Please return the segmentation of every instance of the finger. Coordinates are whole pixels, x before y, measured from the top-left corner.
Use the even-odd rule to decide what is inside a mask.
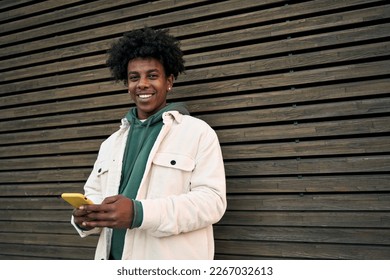
[[[88,212],[82,209],[78,208],[77,208],[73,210],[72,215],[75,217],[81,217],[86,215],[87,213],[88,215]]]
[[[116,196],[111,196],[107,197],[103,200],[101,204],[96,204],[84,205],[79,208],[88,211],[95,211],[93,212],[102,211],[107,211],[107,207],[106,209],[104,205],[106,205],[113,204],[122,199],[125,198],[123,195],[114,195]]]
[[[107,197],[103,200],[102,204],[110,204],[114,203],[120,199],[121,197],[121,195],[114,195],[116,196],[111,196]]]
[[[116,222],[115,221],[107,220],[91,220],[93,221],[85,220],[87,221],[83,221],[82,224],[83,227],[89,227],[93,228],[96,227],[101,227],[116,228],[117,226]]]
[[[109,222],[103,221],[83,221],[82,223],[82,227],[90,228],[94,228],[98,227],[99,228],[106,227],[110,228],[111,227]]]
[[[102,204],[89,204],[91,205],[86,205],[80,206],[79,210],[80,209],[84,211],[89,213],[90,212],[98,212],[105,211],[106,208],[107,207]]]

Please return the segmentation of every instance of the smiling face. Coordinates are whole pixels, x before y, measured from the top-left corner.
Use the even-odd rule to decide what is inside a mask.
[[[132,99],[135,103],[137,107],[138,117],[140,119],[146,119],[157,112],[161,109],[166,106],[166,99],[167,93],[171,88],[173,84],[173,75],[166,77],[163,65],[156,59],[152,58],[135,58],[137,59],[130,60],[128,64],[128,89]]]

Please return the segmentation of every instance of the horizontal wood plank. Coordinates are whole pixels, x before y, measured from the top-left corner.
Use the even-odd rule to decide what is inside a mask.
[[[360,229],[354,228],[350,229],[338,228],[289,227],[239,226],[241,227],[229,226],[214,226],[215,239],[222,240],[258,241],[287,242],[300,242],[329,244],[351,244],[382,245],[386,246],[390,245],[390,229]]]
[[[88,238],[81,238],[77,233],[73,234],[61,234],[35,233],[28,233],[30,234],[22,233],[12,233],[12,235],[9,233],[0,233],[0,243],[18,244],[31,245],[44,245],[51,244],[51,246],[57,246],[61,247],[70,246],[76,246],[80,248],[87,247],[92,248],[96,246],[97,240],[97,236],[92,236]]]
[[[28,158],[6,159],[0,160],[0,170],[28,170],[61,168],[78,167],[91,167],[97,158],[97,154],[93,154],[79,155],[58,156],[50,157],[34,157]]]
[[[35,227],[38,231],[39,228],[46,227],[51,223],[58,224],[58,227],[52,227],[52,229],[46,229],[45,233],[46,232],[59,230],[57,229],[65,227],[69,233],[74,233],[74,229],[70,222],[72,214],[73,208],[67,205],[66,209],[43,209],[45,210],[37,209],[30,209],[27,211],[24,209],[20,209],[2,210],[5,214],[0,220],[3,224],[9,224],[15,223],[13,227],[15,230],[25,223],[30,223],[35,225],[30,230]],[[4,231],[8,230],[12,227],[4,227]],[[62,206],[63,204],[62,200],[61,202]],[[64,189],[63,191],[68,191]]]
[[[383,259],[381,260],[389,259],[390,253],[387,246],[346,245],[334,244],[289,243],[279,242],[267,242],[245,241],[230,241],[216,240],[216,254],[222,254],[226,255],[230,254],[235,255],[242,255],[251,256],[254,260],[258,257],[267,258],[279,257],[290,259],[349,259],[354,260]]]
[[[267,177],[259,178],[255,177],[233,178],[227,178],[227,188],[228,194],[243,194],[247,193],[251,194],[258,193],[295,193],[328,192],[335,192],[346,193],[383,191],[384,192],[390,191],[390,175],[382,174],[366,175],[354,174],[356,175],[306,176],[284,177]]]
[[[32,1],[30,0],[2,0],[1,3],[0,7],[3,11],[3,9],[9,10],[10,9],[15,9],[15,6],[18,6],[25,3],[30,2]],[[6,17],[5,14],[7,13],[2,12],[1,14],[4,18]]]
[[[0,181],[3,183],[32,183],[41,182],[42,184],[46,183],[50,183],[77,182],[85,182],[90,174],[92,170],[92,165],[90,168],[68,169],[43,170],[23,171],[19,171],[11,172],[13,171],[5,172],[0,172]]]
[[[2,248],[0,257],[2,256],[6,259],[25,259],[46,259],[69,260],[92,260],[94,257],[95,247],[85,247],[75,246],[71,247],[67,246],[61,246],[39,245],[11,244],[1,244],[0,242],[1,250]]]
[[[318,174],[334,174],[371,172],[390,172],[390,157],[386,155],[379,155],[377,156],[367,156],[322,158],[321,160],[309,158],[302,158],[279,160],[272,160],[244,161],[240,162],[234,161],[225,162],[225,167],[227,176],[250,176],[273,175],[293,175]]]
[[[299,211],[250,211],[235,209],[237,210],[228,210],[219,223],[221,225],[235,225],[239,227],[247,225],[260,226],[311,227],[338,228],[375,228],[390,229],[390,211],[315,211],[307,211],[303,212]]]
[[[246,127],[233,129],[229,128],[217,130],[218,135],[221,143],[238,143],[248,141],[265,141],[287,139],[302,139],[316,137],[355,135],[363,134],[363,135],[379,133],[388,133],[390,129],[390,118],[386,117],[380,118],[354,119],[348,120],[306,123],[295,122],[294,124],[267,126]]]
[[[354,139],[321,140],[315,141],[301,141],[297,140],[289,143],[254,144],[236,145],[223,146],[222,150],[225,160],[242,159],[253,159],[257,158],[261,159],[270,158],[293,157],[320,156],[346,155],[361,154],[370,154],[375,153],[390,152],[390,137],[366,137],[368,138]]]
[[[45,183],[37,182],[33,184],[26,183],[7,185],[3,183],[0,187],[0,197],[5,196],[5,197],[16,196],[28,197],[29,196],[48,196],[59,195],[63,192],[82,192],[84,184],[83,182],[59,183]]]
[[[267,211],[386,211],[390,210],[390,195],[386,193],[381,194],[340,194],[336,195],[332,194],[304,194],[282,195],[241,195],[229,196],[228,210]]]

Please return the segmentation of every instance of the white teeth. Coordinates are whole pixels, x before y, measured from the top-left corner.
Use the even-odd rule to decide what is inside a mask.
[[[145,99],[150,97],[153,95],[139,95],[139,98]]]

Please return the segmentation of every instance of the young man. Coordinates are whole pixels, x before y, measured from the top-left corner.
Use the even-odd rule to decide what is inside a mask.
[[[107,62],[115,79],[124,82],[135,105],[122,121],[121,127],[102,144],[93,170],[84,187],[85,195],[96,204],[83,206],[73,211],[72,223],[82,237],[95,233],[101,233],[94,259],[214,259],[214,242],[212,225],[220,220],[226,209],[226,197],[225,176],[222,156],[217,134],[204,122],[191,116],[182,104],[167,104],[167,94],[172,88],[174,80],[184,69],[184,62],[178,41],[166,31],[145,28],[127,33],[117,42],[111,48]]]

